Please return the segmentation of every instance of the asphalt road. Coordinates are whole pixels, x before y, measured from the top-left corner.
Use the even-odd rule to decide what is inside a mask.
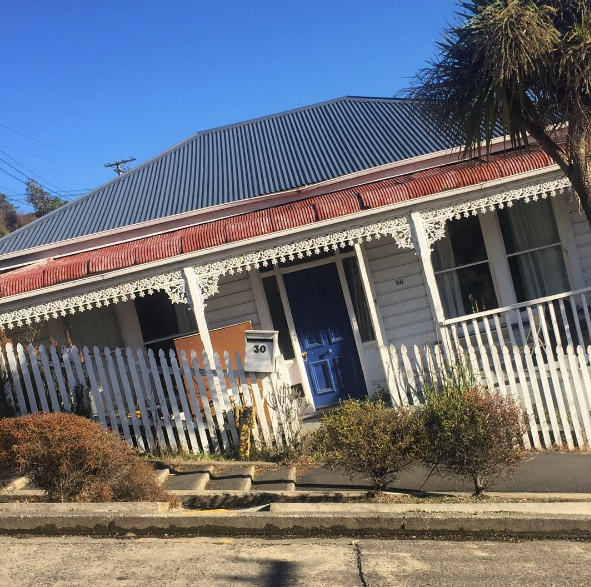
[[[484,585],[506,587],[591,586],[591,543],[560,541],[512,542],[480,542],[363,540],[356,542],[349,539],[317,540],[211,539],[207,538],[163,539],[18,538],[0,537],[0,585],[8,587],[35,586],[119,586],[258,586],[262,587],[297,586],[381,587],[386,586],[456,587]]]

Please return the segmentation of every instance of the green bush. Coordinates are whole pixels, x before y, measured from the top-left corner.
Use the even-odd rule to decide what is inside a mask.
[[[117,501],[170,501],[170,496],[156,480],[152,467],[114,433],[103,429],[101,425],[82,417],[71,414],[40,414],[15,418],[0,419],[0,471],[10,473],[26,473],[36,487],[46,491],[49,501],[77,501],[94,502]]]
[[[456,371],[451,375],[445,374],[441,377],[442,383],[425,390],[425,402],[422,409],[426,439],[424,460],[442,474],[450,474],[471,480],[474,485],[474,495],[478,496],[503,474],[512,475],[516,467],[524,458],[523,435],[527,433],[525,414],[520,404],[511,397],[502,395],[477,384],[466,375]]]
[[[396,478],[398,474],[421,458],[423,441],[423,429],[420,417],[412,409],[399,407],[387,408],[381,400],[373,401],[348,400],[343,403],[340,409],[324,415],[319,430],[315,433],[314,448],[317,458],[332,468],[338,468],[350,474],[356,473],[372,481],[375,492],[382,492]]]

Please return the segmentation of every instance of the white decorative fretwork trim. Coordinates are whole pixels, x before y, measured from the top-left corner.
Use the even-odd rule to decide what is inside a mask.
[[[408,214],[403,214],[391,218],[330,233],[235,256],[193,267],[202,303],[218,292],[218,283],[221,276],[279,264],[320,254],[358,243],[379,239],[383,236],[391,236],[400,248],[411,249],[415,248]],[[45,303],[0,314],[0,327],[8,329],[113,304],[158,291],[166,292],[172,303],[187,303],[186,284],[181,270],[152,276],[130,282],[112,286]],[[551,181],[539,182],[479,198],[467,199],[454,203],[420,211],[426,238],[429,245],[444,237],[446,221],[478,214],[512,205],[512,201],[521,199],[527,202],[554,195],[569,188],[571,182],[565,177]]]
[[[125,301],[152,294],[156,291],[165,291],[173,303],[187,303],[185,284],[181,271],[174,271],[85,293],[57,300],[0,314],[0,327],[9,329],[64,316]]]
[[[514,200],[521,200],[528,202],[555,195],[571,187],[570,179],[563,177],[550,181],[533,183],[513,189],[488,195],[489,196],[473,199],[468,199],[426,210],[420,212],[428,244],[431,245],[445,236],[445,223],[449,220],[472,216],[494,210],[512,206]]]
[[[327,234],[256,251],[194,267],[196,278],[203,301],[217,293],[219,277],[229,274],[240,273],[261,267],[266,267],[309,257],[366,241],[376,240],[388,235],[393,237],[400,248],[414,248],[408,217],[405,214],[396,217]]]

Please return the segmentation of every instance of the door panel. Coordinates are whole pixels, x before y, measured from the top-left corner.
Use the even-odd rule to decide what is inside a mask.
[[[349,397],[363,397],[366,392],[361,366],[337,270],[334,264],[327,264],[321,266],[285,274],[283,277],[296,330],[303,354],[308,376],[317,407],[334,404]]]

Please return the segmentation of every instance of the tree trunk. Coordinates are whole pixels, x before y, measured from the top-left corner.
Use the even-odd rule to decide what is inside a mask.
[[[591,227],[591,136],[582,128],[571,128],[569,131],[569,143],[571,160],[570,173],[565,173],[570,180],[579,198],[583,210]]]
[[[569,179],[579,199],[580,205],[591,228],[591,137],[584,127],[571,123],[568,128],[567,152],[563,151],[542,128],[528,120],[524,119],[524,125],[529,133],[536,141],[542,150],[554,160]]]

